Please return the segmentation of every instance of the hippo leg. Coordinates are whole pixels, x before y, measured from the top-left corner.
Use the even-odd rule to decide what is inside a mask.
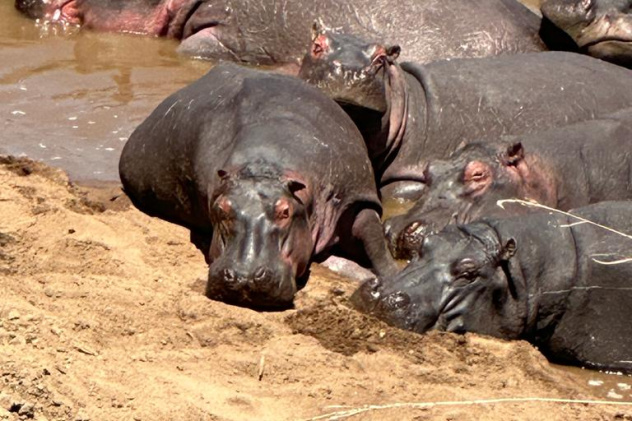
[[[394,276],[398,271],[398,267],[390,253],[387,245],[379,215],[376,210],[366,208],[361,210],[356,214],[352,224],[343,224],[347,227],[351,226],[351,232],[340,235],[340,244],[342,249],[354,255],[356,250],[361,249],[364,251],[365,258],[367,258],[376,274],[381,277],[385,277]]]

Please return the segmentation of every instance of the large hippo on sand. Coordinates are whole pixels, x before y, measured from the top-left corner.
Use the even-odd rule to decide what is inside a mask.
[[[540,7],[547,24],[552,24],[561,30],[572,40],[576,49],[589,55],[621,65],[632,68],[632,1],[628,0],[545,0]],[[545,40],[554,47],[556,39],[547,39],[544,31],[542,32]]]
[[[197,81],[169,97],[134,131],[123,150],[119,167],[124,189],[135,205],[143,212],[189,228],[193,242],[202,250],[210,265],[206,294],[211,298],[252,307],[283,307],[291,305],[297,287],[296,279],[306,276],[311,261],[326,256],[334,246],[344,255],[368,262],[380,276],[396,272],[396,267],[385,244],[379,216],[381,211],[370,162],[361,136],[347,115],[332,101],[316,89],[295,78],[243,68],[233,64],[221,64]]]
[[[393,217],[385,222],[385,229],[391,250],[396,257],[409,258],[414,254],[426,235],[440,230],[449,223],[466,223],[486,216],[507,215],[506,211],[497,206],[497,200],[516,198],[535,201],[546,206],[566,210],[602,201],[632,199],[632,109],[626,109],[606,117],[526,135],[509,136],[487,142],[467,142],[445,160],[431,160],[424,171],[426,188],[421,198],[407,213]]]
[[[428,159],[446,157],[465,139],[491,140],[505,134],[524,134],[588,119],[632,106],[632,73],[627,69],[586,56],[564,52],[548,52],[470,59],[443,60],[421,65],[410,63],[397,64],[400,47],[365,41],[357,37],[316,28],[311,48],[305,55],[299,76],[320,88],[345,108],[363,134],[381,186],[393,183],[394,195],[413,197],[423,188],[423,170]]]
[[[632,238],[566,215],[544,212],[506,219],[492,219],[461,226],[451,225],[440,233],[426,237],[421,248],[421,256],[394,278],[366,283],[353,295],[352,301],[359,307],[396,326],[421,333],[433,329],[460,333],[475,332],[507,339],[524,339],[532,342],[552,361],[598,368],[632,372]],[[632,202],[603,202],[572,211],[573,214],[627,234],[632,233]]]
[[[316,19],[328,26],[373,38],[382,38],[390,42],[399,42],[405,47],[407,59],[423,62],[449,57],[475,57],[543,50],[545,46],[539,38],[540,18],[515,0],[481,0],[473,1],[451,0],[322,0],[301,1],[248,0],[16,0],[16,7],[31,17],[77,24],[96,30],[128,32],[170,37],[181,41],[180,51],[186,54],[201,57],[271,65],[288,63],[297,64],[310,41],[310,27]]]

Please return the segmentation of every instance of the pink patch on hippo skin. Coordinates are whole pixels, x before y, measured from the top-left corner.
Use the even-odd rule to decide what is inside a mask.
[[[320,34],[314,39],[312,45],[311,49],[311,53],[312,57],[317,58],[321,58],[325,54],[329,53],[330,49],[330,42],[328,37],[324,34]]]
[[[480,195],[486,191],[492,183],[492,172],[489,165],[480,161],[470,161],[466,166],[464,170],[463,181],[466,187],[466,193],[475,197],[476,196]]]

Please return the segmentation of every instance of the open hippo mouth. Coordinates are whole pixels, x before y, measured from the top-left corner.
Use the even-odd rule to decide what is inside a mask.
[[[77,8],[77,0],[65,0],[58,3],[58,6],[46,12],[44,19],[50,22],[66,24],[73,24],[80,25],[82,22],[82,18],[78,8]]]

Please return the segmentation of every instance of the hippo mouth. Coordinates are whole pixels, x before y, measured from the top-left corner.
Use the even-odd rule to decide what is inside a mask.
[[[616,18],[610,18],[606,16],[597,20],[582,31],[577,38],[577,45],[581,48],[587,50],[595,49],[596,47],[613,46],[632,48],[632,17],[628,15],[624,15]]]
[[[82,21],[81,15],[77,7],[77,0],[65,0],[57,7],[50,12],[46,13],[45,19],[50,22],[56,23],[67,24],[73,24],[80,25]]]

